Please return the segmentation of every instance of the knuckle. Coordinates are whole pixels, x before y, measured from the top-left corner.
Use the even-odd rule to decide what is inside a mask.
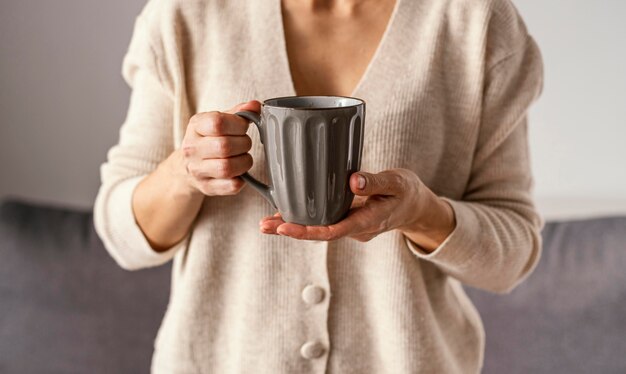
[[[197,182],[196,184],[196,188],[205,195],[209,195],[206,184],[203,182]]]
[[[240,189],[244,187],[245,183],[241,178],[235,178],[233,179],[232,180],[232,186],[235,190],[239,191]]]
[[[190,164],[187,165],[187,169],[188,173],[189,174],[195,178],[198,178],[200,174],[199,169],[196,165],[190,163]]]
[[[383,232],[387,231],[386,228],[386,224],[382,222],[375,226],[375,231],[379,232]]]
[[[337,233],[331,225],[324,233],[322,236],[322,239],[326,241],[331,241],[338,238],[337,235]]]
[[[224,157],[230,156],[229,155],[232,150],[232,147],[227,137],[220,137],[215,140],[215,143],[216,153],[221,156]]]
[[[373,189],[379,189],[381,186],[380,179],[378,175],[376,174],[371,174],[367,176],[366,189],[368,188]]]
[[[253,165],[253,157],[248,153],[247,152],[244,156],[244,159],[246,170],[249,170]]]
[[[391,179],[389,178],[388,178],[377,176],[376,178],[378,184],[383,191],[388,191],[390,187],[391,183]]]
[[[229,194],[236,194],[240,191],[243,186],[243,182],[241,179],[237,178],[232,178],[234,179],[230,179],[226,189]]]
[[[189,120],[189,126],[194,126],[200,123],[203,113],[195,113]]]
[[[215,195],[215,194],[211,181],[211,179],[203,179],[199,184],[199,189],[204,195],[211,196]]]
[[[392,179],[394,184],[397,186],[399,186],[403,185],[405,179],[403,174],[394,174]]]
[[[389,227],[389,223],[388,218],[385,219],[379,222],[374,231],[378,233],[384,232],[388,231]]]
[[[218,111],[212,111],[214,112],[209,112],[209,119],[211,126],[212,133],[217,134],[222,134],[224,131],[225,126],[224,125],[224,118],[222,113]]]
[[[227,178],[231,175],[233,167],[231,161],[227,159],[221,159],[216,161],[215,170],[217,179],[218,178]]]
[[[182,145],[182,151],[184,156],[186,157],[190,157],[194,155],[195,151],[195,145],[191,143],[187,142],[184,142]]]

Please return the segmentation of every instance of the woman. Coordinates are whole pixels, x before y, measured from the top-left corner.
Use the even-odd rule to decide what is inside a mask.
[[[161,265],[173,258],[171,300],[156,339],[152,365],[153,373],[462,373],[480,372],[485,338],[480,318],[459,284],[507,293],[531,272],[539,257],[541,220],[532,203],[526,113],[542,88],[542,64],[538,48],[509,0],[353,0],[197,1],[151,0],[137,19],[133,37],[123,64],[123,75],[133,90],[128,116],[102,170],[102,184],[95,207],[96,226],[109,252],[123,268],[131,270]],[[285,223],[258,194],[238,177],[247,170],[264,180],[265,162],[257,131],[233,113],[243,110],[260,111],[259,99],[295,95],[351,95],[367,101],[362,172],[351,175],[350,187],[358,197],[348,218],[330,227],[307,227]]]

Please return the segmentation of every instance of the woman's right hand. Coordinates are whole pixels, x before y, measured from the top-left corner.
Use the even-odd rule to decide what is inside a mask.
[[[132,205],[136,221],[153,249],[158,252],[165,251],[184,238],[189,231],[195,218],[200,210],[205,195],[232,195],[238,193],[246,184],[239,176],[248,170],[252,165],[252,157],[247,153],[251,147],[251,139],[245,134],[249,126],[249,122],[233,113],[244,110],[260,112],[260,102],[251,101],[236,106],[229,111],[221,112],[216,111],[197,114],[191,118],[181,147],[173,152],[151,173],[140,182],[133,194]]]
[[[245,182],[239,177],[250,169],[253,163],[252,157],[248,152],[251,148],[252,143],[250,137],[246,135],[249,124],[248,120],[236,115],[236,112],[245,110],[259,112],[261,103],[256,100],[240,104],[225,112],[214,111],[199,113],[195,115],[190,119],[181,148],[186,176],[189,186],[207,196],[237,194],[245,186]]]

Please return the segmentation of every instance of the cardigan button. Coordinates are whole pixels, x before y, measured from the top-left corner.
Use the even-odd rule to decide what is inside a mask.
[[[325,352],[325,347],[321,343],[317,342],[306,342],[301,348],[300,352],[302,356],[307,359],[312,359],[321,357]]]
[[[310,305],[320,303],[324,298],[325,293],[323,288],[313,285],[308,285],[303,289],[302,294],[302,298],[304,302]]]

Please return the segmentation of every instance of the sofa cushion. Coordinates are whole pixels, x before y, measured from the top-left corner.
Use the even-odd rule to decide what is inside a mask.
[[[94,231],[91,213],[42,207],[18,202],[6,202],[0,206],[0,373],[148,373],[154,340],[168,301],[170,273],[170,265],[133,272],[122,270],[108,255]]]
[[[626,373],[626,217],[617,217],[566,222],[549,222],[543,231],[544,247],[542,257],[533,274],[523,283],[507,295],[496,295],[469,288],[468,293],[481,314],[486,332],[486,348],[484,373]]]
[[[18,202],[0,204],[0,373],[147,373],[157,330],[166,307],[169,293],[170,265],[132,272],[120,269],[106,252],[94,231],[90,213],[32,205]],[[484,373],[626,373],[626,225],[626,218],[606,218],[582,221],[548,223],[543,232],[544,252],[535,272],[509,295],[497,295],[469,288],[468,293],[481,313],[487,334]]]

